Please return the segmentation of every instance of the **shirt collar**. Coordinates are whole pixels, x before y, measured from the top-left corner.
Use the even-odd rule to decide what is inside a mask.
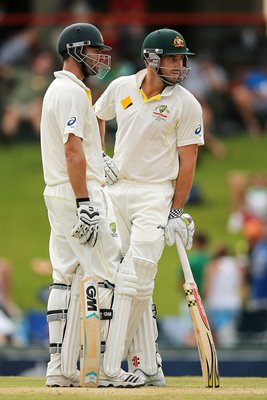
[[[87,91],[89,90],[85,84],[72,73],[71,72],[62,70],[63,71],[58,71],[54,72],[54,76],[57,78],[66,79],[66,78],[74,82],[80,86],[85,90]]]

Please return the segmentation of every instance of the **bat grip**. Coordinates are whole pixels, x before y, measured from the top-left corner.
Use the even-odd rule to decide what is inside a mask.
[[[192,272],[187,255],[186,251],[179,233],[176,233],[176,244],[177,250],[180,260],[186,282],[191,283],[195,283],[195,281]]]

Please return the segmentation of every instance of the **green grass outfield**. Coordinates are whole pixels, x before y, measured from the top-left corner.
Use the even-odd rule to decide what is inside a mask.
[[[34,258],[48,258],[48,250],[49,228],[46,211],[42,194],[44,186],[39,144],[20,144],[0,147],[0,255],[9,258],[12,262],[14,267],[13,282],[13,295],[16,302],[23,310],[31,308],[40,309],[45,309],[45,305],[39,301],[37,295],[40,289],[52,282],[50,276],[38,276],[31,270],[31,263]],[[195,182],[200,185],[203,191],[204,200],[203,204],[186,206],[185,211],[193,215],[197,230],[204,230],[210,235],[212,246],[223,240],[229,243],[233,248],[240,238],[238,235],[230,235],[226,229],[227,218],[231,210],[230,205],[230,197],[227,182],[228,173],[233,170],[245,170],[254,171],[267,169],[266,155],[267,143],[267,136],[261,138],[251,139],[248,135],[241,134],[225,138],[224,142],[227,148],[227,157],[222,160],[215,159],[203,146],[200,150],[200,156],[196,173]],[[175,248],[166,247],[159,265],[159,270],[157,278],[154,299],[157,305],[159,315],[176,315],[178,310],[177,279],[177,270],[178,258]]]
[[[167,377],[167,386],[163,388],[156,388],[150,387],[134,389],[93,388],[46,388],[44,385],[44,378],[12,377],[0,377],[0,399],[13,400],[19,399],[44,400],[74,399],[107,400],[111,399],[120,400],[129,400],[140,399],[150,400],[154,399],[165,400],[206,400],[210,399],[215,400],[246,400],[267,399],[267,378],[223,378],[221,381],[221,387],[216,389],[204,388],[200,377]]]

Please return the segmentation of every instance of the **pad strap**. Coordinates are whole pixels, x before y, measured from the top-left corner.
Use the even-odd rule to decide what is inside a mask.
[[[64,310],[55,310],[47,311],[47,322],[56,321],[66,321],[67,319],[68,310],[66,309],[62,309]]]
[[[62,343],[50,343],[49,348],[49,353],[52,354],[61,353],[62,347]]]
[[[115,286],[114,284],[113,284],[107,280],[106,280],[102,282],[98,282],[98,286],[104,288],[114,290]]]

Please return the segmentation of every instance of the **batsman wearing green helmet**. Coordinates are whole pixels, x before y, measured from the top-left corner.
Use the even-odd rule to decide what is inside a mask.
[[[165,381],[156,342],[157,330],[152,299],[158,263],[163,251],[165,244],[174,245],[176,232],[180,234],[184,245],[187,249],[191,249],[194,231],[194,223],[191,216],[183,212],[194,178],[199,145],[204,145],[202,111],[200,104],[192,94],[179,85],[189,74],[188,56],[193,55],[189,50],[182,35],[173,29],[164,28],[151,32],[144,40],[141,53],[146,68],[133,75],[119,77],[112,82],[95,104],[95,110],[103,139],[105,131],[105,121],[116,118],[117,127],[113,161],[105,171],[110,179],[110,185],[106,187],[113,203],[124,252],[131,246],[134,259],[135,271],[138,279],[137,292],[131,306],[124,357],[127,357],[129,371],[145,378],[146,385],[163,386]],[[107,361],[110,354],[106,354]]]

